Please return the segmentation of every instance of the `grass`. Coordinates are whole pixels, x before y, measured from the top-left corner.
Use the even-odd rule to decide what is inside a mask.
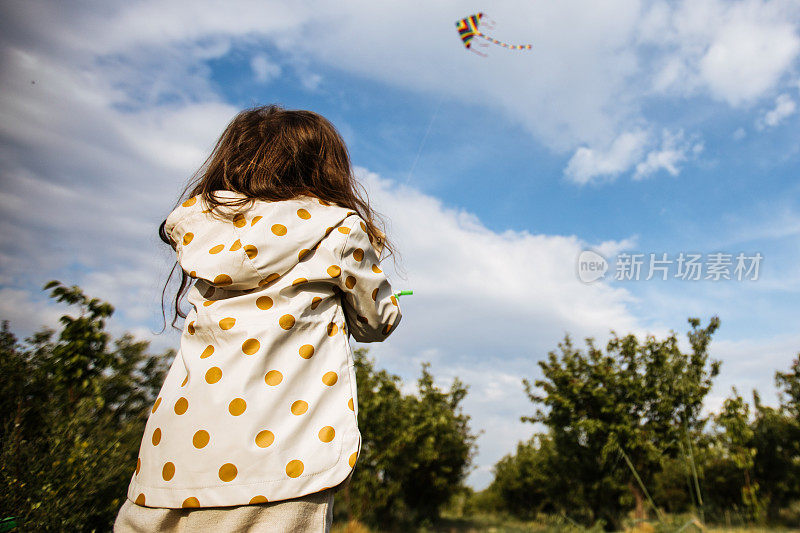
[[[489,533],[568,532],[597,532],[602,530],[581,528],[557,517],[533,521],[524,521],[497,514],[483,514],[463,517],[443,517],[437,525],[417,529],[415,533],[470,533],[485,532]],[[752,527],[734,527],[728,528],[717,525],[704,526],[687,515],[668,517],[663,525],[655,521],[640,522],[625,529],[625,533],[692,533],[700,531],[704,533],[723,533],[790,532],[800,532],[800,529]],[[384,533],[380,530],[371,529],[355,520],[349,523],[334,524],[330,533]]]

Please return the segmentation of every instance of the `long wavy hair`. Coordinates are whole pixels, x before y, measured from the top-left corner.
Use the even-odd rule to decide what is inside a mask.
[[[372,209],[365,189],[354,177],[347,148],[336,128],[325,118],[314,112],[303,110],[287,110],[277,105],[265,105],[244,110],[237,114],[226,127],[209,156],[185,187],[175,207],[185,199],[200,195],[212,212],[220,205],[242,207],[256,200],[276,201],[291,199],[301,195],[313,196],[324,202],[348,208],[364,218],[370,240],[379,239],[388,255],[395,256],[395,249],[385,235],[385,223],[382,217]],[[191,286],[191,277],[175,262],[162,291],[162,318],[166,329],[165,296],[170,282],[177,269],[181,272],[180,286],[174,298],[174,312],[171,324],[175,329],[177,320],[187,316],[179,304]],[[218,199],[212,192],[218,190],[236,191],[246,197],[240,199]],[[165,219],[159,227],[159,238],[174,249],[176,245],[165,231]]]

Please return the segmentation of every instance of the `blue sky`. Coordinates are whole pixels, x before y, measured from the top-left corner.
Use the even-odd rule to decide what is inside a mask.
[[[567,333],[604,340],[610,332],[665,335],[673,329],[685,340],[687,317],[720,315],[722,326],[712,344],[712,355],[723,360],[723,371],[706,405],[713,411],[736,384],[744,392],[757,386],[768,401],[774,401],[773,375],[800,352],[798,321],[800,206],[800,112],[800,8],[792,1],[549,1],[537,2],[338,3],[234,2],[222,9],[209,2],[52,3],[31,1],[3,4],[0,83],[0,314],[23,334],[55,321],[62,310],[49,304],[40,287],[52,277],[76,285],[115,304],[114,332],[133,331],[158,349],[176,345],[176,334],[160,334],[159,292],[173,259],[154,234],[187,179],[203,160],[226,123],[241,107],[268,102],[317,111],[331,120],[345,137],[358,173],[403,255],[399,270],[388,270],[397,288],[413,288],[416,294],[404,301],[404,324],[387,343],[370,347],[379,365],[401,375],[411,388],[422,361],[431,361],[434,374],[444,387],[457,375],[471,386],[465,408],[483,434],[470,484],[480,489],[491,480],[491,465],[535,430],[518,419],[533,409],[522,392],[521,377],[537,377],[536,363]],[[577,256],[583,249],[595,249],[611,261],[617,253],[762,253],[758,281],[658,280],[580,282],[576,273]],[[480,9],[495,19],[497,39],[534,45],[530,52],[488,47],[486,59],[463,50],[453,22]]]

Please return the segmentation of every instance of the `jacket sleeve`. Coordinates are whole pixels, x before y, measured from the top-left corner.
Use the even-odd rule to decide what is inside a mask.
[[[382,243],[368,237],[365,221],[356,215],[350,215],[352,220],[347,224],[348,232],[340,254],[341,275],[337,277],[349,331],[356,341],[368,343],[384,341],[398,325],[402,316],[398,301],[386,276],[379,266],[380,260],[378,250],[382,249]]]

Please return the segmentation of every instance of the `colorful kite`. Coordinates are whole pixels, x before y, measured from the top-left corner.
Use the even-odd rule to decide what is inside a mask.
[[[460,20],[456,22],[456,27],[458,31],[465,48],[482,56],[486,57],[486,55],[472,48],[472,42],[475,37],[480,37],[494,44],[507,48],[515,50],[528,50],[532,48],[531,44],[524,45],[511,45],[485,35],[479,30],[482,23],[487,29],[493,29],[494,24],[485,14],[481,12]],[[485,48],[489,44],[481,44]]]

